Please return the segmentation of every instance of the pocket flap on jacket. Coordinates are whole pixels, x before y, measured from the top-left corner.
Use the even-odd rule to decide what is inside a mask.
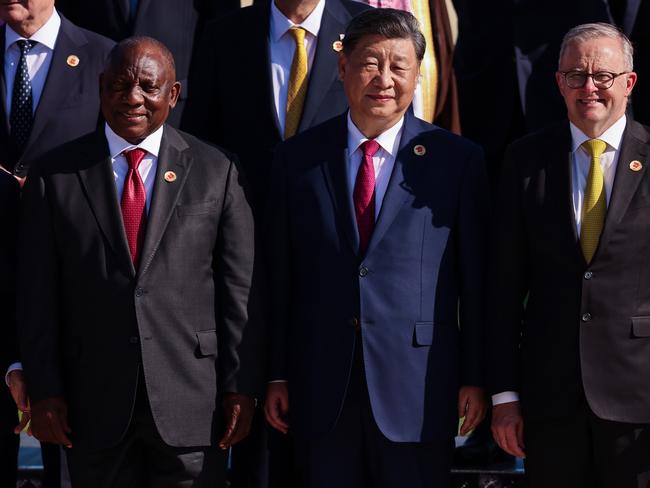
[[[433,322],[416,322],[414,332],[414,342],[416,346],[428,346],[432,345],[433,340],[433,336],[434,326]]]
[[[207,330],[205,331],[200,331],[196,332],[198,343],[199,352],[202,356],[217,355],[217,339],[216,330]]]
[[[650,337],[650,316],[645,316],[641,317],[632,317],[632,335],[635,337]]]

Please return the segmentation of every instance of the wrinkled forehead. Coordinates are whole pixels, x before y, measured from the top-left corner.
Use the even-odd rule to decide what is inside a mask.
[[[625,63],[625,56],[622,41],[618,39],[607,37],[597,37],[585,40],[576,39],[567,44],[560,61],[561,69],[586,68],[592,68],[598,70],[619,70],[623,68]]]

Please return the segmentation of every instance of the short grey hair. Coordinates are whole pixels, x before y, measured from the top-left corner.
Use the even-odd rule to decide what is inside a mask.
[[[391,8],[374,8],[362,12],[353,18],[347,26],[343,40],[343,52],[348,56],[354,49],[362,37],[373,35],[378,35],[388,39],[410,39],[413,43],[418,61],[422,61],[426,47],[426,40],[420,29],[419,22],[411,13]]]
[[[578,25],[567,32],[563,39],[560,50],[558,62],[558,66],[560,65],[564,54],[568,46],[575,42],[582,42],[605,37],[619,40],[622,46],[623,58],[625,64],[625,68],[628,72],[633,70],[633,60],[634,50],[631,42],[623,32],[613,25],[600,22],[602,23],[589,23]]]

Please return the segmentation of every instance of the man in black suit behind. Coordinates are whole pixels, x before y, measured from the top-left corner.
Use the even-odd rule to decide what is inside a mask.
[[[128,38],[112,51],[100,83],[101,104],[106,126],[44,155],[25,184],[20,263],[24,270],[19,280],[19,326],[26,375],[32,401],[32,427],[35,437],[67,446],[72,485],[97,487],[148,486],[223,486],[225,455],[223,451],[244,437],[249,430],[261,361],[258,305],[255,300],[254,233],[252,215],[237,166],[220,151],[164,124],[179,95],[172,55],[160,42],[150,38]],[[34,308],[25,297],[39,296],[42,302]]]
[[[532,488],[647,488],[650,482],[650,270],[649,254],[650,196],[650,130],[625,115],[627,104],[638,76],[633,70],[632,47],[626,36],[608,23],[583,24],[570,30],[562,43],[556,80],[570,119],[531,135],[513,144],[507,152],[496,216],[492,270],[488,376],[494,406],[492,429],[498,444],[509,453],[526,458],[526,472]]]
[[[227,11],[240,8],[240,0],[63,0],[57,0],[57,8],[76,24],[110,38],[118,42],[130,36],[148,36],[158,39],[169,48],[175,59],[177,76],[184,88],[177,105],[169,116],[167,123],[175,127],[179,125],[185,103],[188,73],[196,48],[196,37],[203,32],[206,22]]]

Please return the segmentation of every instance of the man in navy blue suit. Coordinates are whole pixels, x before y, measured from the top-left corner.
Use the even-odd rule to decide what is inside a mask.
[[[346,113],[306,131],[280,145],[276,153],[268,221],[272,292],[272,354],[265,412],[271,425],[282,432],[293,431],[298,443],[300,485],[310,487],[449,487],[450,458],[459,417],[466,417],[461,432],[468,432],[485,414],[481,372],[482,354],[484,257],[487,209],[486,180],[481,149],[467,141],[408,114],[426,44],[413,15],[393,9],[373,9],[356,16],[346,29],[338,70],[350,108]]]

